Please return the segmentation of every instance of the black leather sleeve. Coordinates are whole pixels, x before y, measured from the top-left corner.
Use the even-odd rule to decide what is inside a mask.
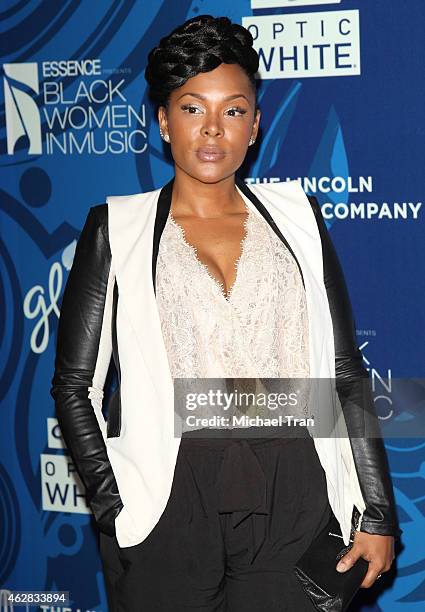
[[[62,434],[78,473],[86,489],[87,500],[100,530],[109,535],[115,535],[115,518],[123,506],[108,455],[100,426],[88,395],[92,383],[98,356],[111,260],[107,229],[107,205],[100,205],[90,209],[76,248],[74,259],[63,296],[58,328],[55,370],[52,382],[51,394],[55,401],[56,413]]]
[[[368,372],[364,366],[361,352],[356,343],[355,326],[349,295],[340,263],[321,212],[320,206],[315,196],[308,196],[315,215],[321,239],[324,264],[324,281],[332,318],[335,346],[336,389],[343,411],[361,489],[366,506],[359,530],[374,534],[400,536],[403,531],[399,527],[394,495],[387,456],[375,410]]]

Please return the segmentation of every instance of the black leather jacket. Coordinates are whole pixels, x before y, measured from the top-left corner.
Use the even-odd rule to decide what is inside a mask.
[[[56,407],[56,413],[63,437],[86,490],[87,499],[100,530],[109,535],[115,534],[114,520],[123,506],[100,428],[88,396],[88,389],[92,383],[99,344],[111,257],[108,235],[108,212],[106,203],[91,208],[78,242],[73,263],[64,292],[58,329],[55,369],[51,391]],[[333,322],[335,345],[336,384],[347,425],[355,463],[366,508],[360,530],[375,534],[400,536],[403,531],[399,528],[386,451],[381,437],[357,437],[364,427],[364,409],[376,419],[370,388],[352,381],[368,378],[356,340],[352,310],[342,270],[325,224],[317,199],[313,196],[308,196],[315,215],[321,237],[324,263],[324,279]],[[154,288],[155,272],[159,241],[170,209],[173,180],[161,189],[154,230],[152,271]],[[237,185],[247,195],[280,238],[290,247],[266,208],[242,180],[237,179]],[[108,415],[108,435],[119,435],[119,394],[118,407]],[[112,322],[113,356],[119,374],[119,358],[117,348],[114,309]]]

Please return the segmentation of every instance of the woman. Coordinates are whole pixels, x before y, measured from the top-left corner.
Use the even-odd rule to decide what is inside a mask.
[[[234,429],[231,437],[218,435],[221,428],[185,427],[181,436],[175,435],[174,379],[246,379],[273,387],[272,379],[335,378],[342,405],[351,407],[345,416],[350,435],[361,428],[363,416],[355,411],[360,399],[372,405],[371,395],[354,397],[350,380],[367,376],[355,338],[351,309],[342,274],[315,197],[307,197],[297,181],[249,188],[235,174],[258,135],[260,116],[256,98],[257,57],[250,32],[226,19],[202,15],[188,21],[166,37],[150,52],[146,75],[152,97],[157,104],[161,137],[171,148],[176,176],[163,188],[147,193],[107,198],[107,204],[91,208],[80,238],[63,299],[59,326],[56,367],[52,390],[62,433],[87,491],[87,497],[100,531],[100,546],[110,610],[202,610],[255,611],[314,610],[291,568],[335,512],[347,545],[353,511],[355,532],[354,545],[343,559],[347,570],[360,555],[370,562],[362,587],[370,587],[382,572],[388,571],[394,558],[394,537],[400,536],[385,450],[380,438],[313,439],[303,427],[295,435],[270,438],[254,429]],[[102,415],[103,386],[112,353],[120,383],[109,405],[107,424]],[[256,437],[241,434],[254,430]]]

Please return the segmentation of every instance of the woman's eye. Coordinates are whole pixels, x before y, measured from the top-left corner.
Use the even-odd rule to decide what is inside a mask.
[[[201,110],[197,107],[192,105],[184,105],[180,108],[184,111],[189,113],[190,114],[197,114],[196,111]]]
[[[239,106],[234,106],[233,108],[229,108],[228,112],[231,113],[240,113],[241,115],[245,115],[246,111],[244,108],[240,108]],[[230,115],[233,117],[235,117],[235,115]]]
[[[190,104],[186,104],[181,106],[182,110],[190,114],[198,114],[202,113],[202,109],[196,106]],[[243,115],[247,113],[246,109],[239,107],[233,107],[227,110],[226,114],[233,117]]]

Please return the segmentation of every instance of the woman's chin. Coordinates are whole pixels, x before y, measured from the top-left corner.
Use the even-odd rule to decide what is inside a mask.
[[[234,174],[235,170],[233,169],[218,168],[216,164],[205,164],[201,167],[197,167],[191,175],[192,176],[201,182],[208,183],[217,183],[225,179]]]

